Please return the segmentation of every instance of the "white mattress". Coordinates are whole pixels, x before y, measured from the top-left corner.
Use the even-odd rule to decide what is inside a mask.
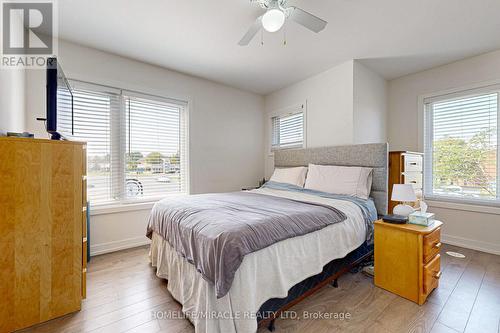
[[[168,289],[174,298],[182,304],[184,313],[194,324],[197,332],[255,332],[257,328],[256,313],[262,304],[269,299],[286,297],[290,288],[305,279],[321,272],[324,265],[333,260],[344,257],[362,244],[366,238],[366,227],[361,210],[356,204],[346,201],[324,198],[307,194],[265,188],[251,191],[253,192],[330,205],[344,212],[347,216],[346,220],[305,235],[284,240],[256,252],[246,255],[234,278],[230,291],[222,298],[216,299],[214,286],[203,279],[200,273],[182,257],[159,234],[153,233],[150,257],[153,266],[157,268],[157,276],[168,279]]]

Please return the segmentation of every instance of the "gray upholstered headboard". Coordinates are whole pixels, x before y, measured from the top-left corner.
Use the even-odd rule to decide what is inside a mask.
[[[310,163],[324,165],[357,166],[373,168],[373,175],[372,188],[370,196],[373,198],[379,215],[383,215],[387,214],[388,202],[388,143],[376,143],[374,144],[364,144],[315,148],[281,150],[274,152],[274,161],[275,167],[283,167],[306,166]]]

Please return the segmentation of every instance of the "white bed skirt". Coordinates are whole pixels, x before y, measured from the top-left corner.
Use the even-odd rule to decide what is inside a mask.
[[[252,333],[257,331],[256,314],[261,305],[269,299],[286,297],[290,288],[305,279],[321,272],[324,265],[332,260],[343,257],[363,243],[363,238],[354,241],[351,233],[346,233],[339,227],[346,222],[325,228],[333,232],[333,238],[331,232],[316,232],[277,243],[262,250],[247,255],[236,273],[231,289],[224,297],[217,299],[214,286],[202,278],[200,273],[171,247],[160,235],[153,233],[150,254],[151,265],[156,267],[156,276],[168,280],[168,289],[171,294],[182,306],[183,313],[194,324],[196,332]]]
[[[324,265],[335,259],[342,258],[363,244],[366,237],[366,228],[361,209],[351,202],[318,197],[309,195],[264,189],[254,190],[260,193],[331,205],[338,208],[348,216],[346,220],[308,234],[283,240],[258,251],[246,255],[236,273],[230,291],[223,297],[217,300],[214,285],[202,278],[202,276],[195,268],[173,249],[167,241],[157,233],[153,233],[150,254],[151,263],[157,270],[157,276],[168,280],[168,289],[172,295],[182,306],[182,310],[194,325],[197,332],[252,333],[257,331],[257,321],[256,314],[264,302],[272,298],[285,298],[290,288],[309,277],[321,272]]]
[[[156,275],[168,280],[168,289],[172,296],[181,304],[184,315],[194,324],[196,332],[255,332],[257,328],[256,318],[231,318],[237,315],[236,309],[254,309],[256,302],[251,292],[243,299],[234,298],[231,291],[221,299],[216,299],[214,286],[203,279],[200,273],[196,271],[195,266],[189,263],[173,249],[167,241],[157,234],[153,232],[150,254],[152,266],[157,268]]]

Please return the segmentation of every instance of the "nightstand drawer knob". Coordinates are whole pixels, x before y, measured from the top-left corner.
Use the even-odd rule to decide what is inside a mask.
[[[434,273],[434,278],[439,279],[440,279],[440,278],[442,274],[442,272],[440,271],[438,272],[435,274]]]
[[[440,247],[441,249],[442,243],[440,242],[436,242],[433,246],[433,248],[439,249]]]

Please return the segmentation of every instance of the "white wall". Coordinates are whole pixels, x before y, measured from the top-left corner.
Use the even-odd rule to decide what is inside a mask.
[[[67,75],[72,78],[173,97],[189,99],[191,103],[190,130],[191,192],[195,193],[237,190],[242,186],[255,184],[264,174],[261,156],[265,156],[265,172],[268,177],[272,171],[272,157],[268,157],[270,114],[275,111],[307,101],[307,147],[383,141],[386,134],[392,150],[420,150],[417,103],[419,95],[500,79],[500,51],[490,53],[393,80],[388,83],[363,65],[354,61],[350,61],[262,98],[257,95],[201,79],[92,49],[61,41],[60,46],[60,59]],[[35,121],[36,117],[45,116],[45,77],[43,71],[32,70],[23,75],[1,71],[0,82],[1,105],[0,114],[0,130],[30,130],[45,138],[43,126]],[[430,207],[444,223],[443,241],[500,254],[500,215],[476,211],[465,206],[451,207],[433,202]],[[102,252],[145,243],[144,234],[148,209],[93,216],[91,228],[91,244],[94,252]],[[24,100],[20,98],[26,86],[26,114],[4,110],[24,110]],[[387,92],[387,109],[384,96]]]
[[[8,132],[25,132],[25,127],[25,69],[8,69],[0,68],[0,135],[5,134]],[[18,43],[22,41],[23,35],[21,34],[14,34],[11,38]],[[22,20],[21,16],[15,15],[12,18],[14,23],[22,25]]]
[[[378,74],[358,61],[354,61],[354,69],[353,110],[353,143],[379,143],[387,141],[387,81]]]
[[[270,129],[270,118],[275,112],[292,105],[307,101],[306,116],[306,139],[307,147],[316,147],[360,143],[386,142],[386,107],[387,82],[379,75],[355,60],[351,60],[312,77],[299,82],[271,94],[265,97],[265,109],[267,116],[265,120],[266,130],[266,157],[265,161],[266,177],[271,176],[273,169],[273,157],[269,155]]]
[[[459,88],[478,83],[500,79],[500,50],[467,59],[402,77],[389,82],[389,95],[388,99],[389,115],[388,138],[391,144],[391,150],[419,150],[419,133],[421,129],[416,126],[419,122],[417,108],[418,96],[450,89]]]
[[[164,96],[188,99],[190,103],[190,173],[191,193],[217,192],[239,190],[244,186],[256,185],[263,176],[262,160],[264,143],[263,97],[206,80],[190,76],[64,41],[59,42],[59,58],[66,75],[71,78]],[[120,248],[127,244],[139,244],[145,241],[145,232],[148,210],[91,216],[91,250],[102,252]],[[45,75],[43,71],[30,70],[27,74],[27,107],[26,118],[27,128],[42,137],[46,137],[43,125],[34,119],[45,115]]]
[[[418,98],[422,95],[484,83],[500,79],[500,50],[466,59],[453,63],[399,78],[389,82],[389,93],[388,102],[389,106],[388,137],[391,150],[405,150],[422,151],[422,138],[421,113],[418,109]],[[431,203],[430,208],[445,224],[443,230],[443,240],[455,244],[500,254],[500,209],[489,209],[460,205],[437,203]]]
[[[25,71],[21,69],[0,69],[0,134],[5,133],[9,131],[14,132],[21,132],[25,131]]]
[[[270,128],[270,114],[293,105],[306,102],[306,139],[308,147],[316,147],[343,144],[351,144],[353,140],[353,120],[352,116],[353,100],[353,61],[348,61],[319,74],[275,92],[265,97],[265,109],[267,116],[265,120],[266,134],[266,176],[269,177],[273,170],[273,157],[269,156]]]

